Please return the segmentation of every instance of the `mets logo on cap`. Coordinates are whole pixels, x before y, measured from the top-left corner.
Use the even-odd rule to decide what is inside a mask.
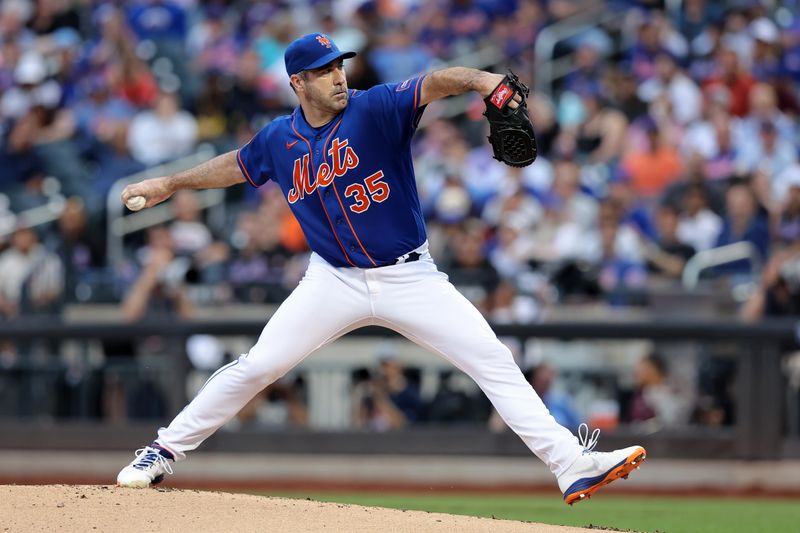
[[[331,48],[331,43],[328,37],[320,34],[316,36],[316,40],[322,45],[328,47],[326,48]]]

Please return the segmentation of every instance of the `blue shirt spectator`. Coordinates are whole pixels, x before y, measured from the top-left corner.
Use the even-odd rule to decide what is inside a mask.
[[[767,259],[770,241],[769,227],[766,218],[758,212],[758,205],[754,194],[749,185],[736,183],[729,188],[726,195],[726,214],[723,220],[723,226],[715,246],[721,246],[741,242],[749,242],[755,247],[762,261]],[[740,260],[719,267],[717,272],[729,274],[749,272],[752,268],[748,261]]]
[[[157,41],[185,41],[188,34],[187,16],[183,8],[178,5],[167,0],[150,0],[136,4],[129,9],[129,22],[132,29],[140,39],[151,39]]]

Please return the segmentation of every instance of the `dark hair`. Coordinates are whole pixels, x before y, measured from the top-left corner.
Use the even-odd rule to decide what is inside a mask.
[[[666,376],[667,372],[667,367],[665,359],[660,354],[656,353],[651,353],[644,358],[647,362],[653,366],[661,376]]]

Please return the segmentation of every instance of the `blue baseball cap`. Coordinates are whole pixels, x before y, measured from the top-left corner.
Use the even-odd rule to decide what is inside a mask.
[[[305,70],[312,70],[327,65],[340,58],[346,59],[354,57],[356,53],[351,51],[345,52],[340,51],[334,42],[327,35],[320,33],[311,33],[294,40],[287,48],[284,56],[287,74],[291,76]]]

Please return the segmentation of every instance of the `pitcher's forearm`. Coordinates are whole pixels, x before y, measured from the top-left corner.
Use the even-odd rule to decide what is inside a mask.
[[[192,168],[167,177],[166,182],[171,192],[183,189],[197,189],[222,188],[241,183],[246,180],[239,167],[236,160],[236,151],[232,151],[216,157]]]
[[[504,76],[466,67],[452,67],[430,73],[423,79],[420,100],[422,105],[443,97],[464,94],[471,91],[475,91],[485,97],[499,82]]]

